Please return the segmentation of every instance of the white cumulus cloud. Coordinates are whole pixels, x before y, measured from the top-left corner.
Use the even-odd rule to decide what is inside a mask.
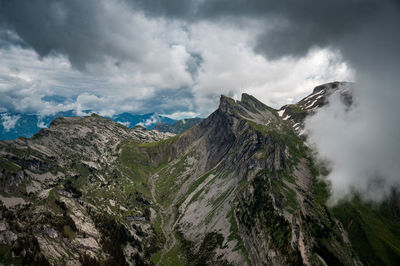
[[[5,113],[7,114],[2,114],[1,117],[2,124],[5,131],[8,132],[15,127],[18,121],[21,117],[20,115],[12,115]]]

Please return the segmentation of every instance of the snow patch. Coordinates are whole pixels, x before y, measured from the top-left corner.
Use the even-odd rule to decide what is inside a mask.
[[[318,95],[322,96],[324,95],[319,95],[325,92],[325,89],[322,90],[314,94],[312,94],[308,96],[305,98],[304,97],[304,101],[308,101],[307,100]]]
[[[318,99],[315,99],[312,103],[306,106],[305,109],[309,109],[311,107],[316,103]]]

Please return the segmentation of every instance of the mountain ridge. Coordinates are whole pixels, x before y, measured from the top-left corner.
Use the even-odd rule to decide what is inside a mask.
[[[0,193],[3,204],[1,211],[0,241],[3,246],[3,262],[10,263],[21,261],[59,263],[63,261],[79,264],[87,262],[124,265],[142,264],[171,265],[184,264],[199,265],[330,264],[358,265],[362,263],[354,247],[353,234],[347,235],[348,221],[342,218],[343,210],[334,212],[326,207],[325,202],[329,194],[327,184],[318,178],[322,171],[315,162],[311,151],[300,137],[289,117],[285,120],[279,111],[267,106],[248,94],[242,94],[241,100],[237,101],[222,95],[218,109],[192,128],[174,136],[137,127],[129,129],[108,119],[96,115],[80,118],[57,118],[48,129],[43,129],[31,139],[21,139],[0,142],[0,160],[2,189]]]
[[[55,115],[41,116],[42,115],[20,113],[4,112],[0,113],[0,140],[9,140],[17,138],[21,136],[27,138],[31,137],[41,129],[49,127],[51,122],[58,117],[81,117],[71,110],[69,111],[56,113]],[[179,121],[155,113],[141,114],[122,113],[120,114],[111,116],[110,119],[126,126],[131,129],[136,125],[141,125],[150,130],[158,123],[162,122],[171,125]],[[93,113],[89,110],[85,110],[86,115]],[[173,132],[167,131],[175,134],[178,132]]]

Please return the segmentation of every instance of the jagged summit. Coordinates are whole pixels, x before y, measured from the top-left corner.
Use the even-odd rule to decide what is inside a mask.
[[[252,108],[259,109],[264,109],[269,108],[269,107],[257,99],[253,96],[246,93],[242,93],[240,101],[237,101],[227,96],[223,95],[220,96],[220,107],[223,106],[229,105],[234,106],[240,105],[244,107],[246,107],[250,109]]]
[[[247,120],[249,120],[259,124],[265,125],[271,123],[276,123],[278,122],[276,110],[264,104],[254,97],[246,93],[243,93],[239,102],[233,99],[223,95],[221,95],[220,100],[219,110],[230,115]]]
[[[220,101],[218,109],[222,111],[223,112],[229,113],[236,104],[236,101],[233,99],[227,96],[223,95],[220,96]]]
[[[241,98],[241,103],[245,105],[249,106],[252,108],[261,109],[265,109],[269,108],[269,107],[257,99],[253,96],[246,93],[242,93]]]

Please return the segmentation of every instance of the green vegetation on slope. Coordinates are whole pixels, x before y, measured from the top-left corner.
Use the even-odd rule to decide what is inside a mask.
[[[158,172],[159,176],[156,185],[156,189],[158,200],[164,207],[171,205],[173,199],[174,199],[176,192],[179,188],[176,182],[178,177],[185,171],[186,167],[185,161],[187,156],[185,156],[181,158],[175,163],[167,166],[163,168]]]
[[[226,218],[229,220],[230,224],[230,234],[229,234],[227,242],[234,240],[236,240],[237,241],[233,251],[240,250],[242,254],[246,260],[249,266],[250,265],[251,265],[246,248],[245,247],[242,239],[239,234],[238,229],[238,225],[235,218],[234,209],[232,208],[228,214]]]
[[[265,137],[271,139],[274,144],[289,148],[289,157],[287,161],[289,167],[292,167],[298,163],[301,158],[307,158],[309,150],[304,144],[304,143],[286,123],[283,119],[279,124],[270,123],[269,125],[262,125],[249,120],[246,121],[252,129],[260,133]]]
[[[269,194],[272,189],[268,182],[265,182],[265,175],[262,173],[256,176],[249,185],[251,186],[254,191],[251,197],[242,196],[239,200],[239,204],[236,210],[236,214],[239,221],[250,236],[252,231],[256,233],[263,233],[265,237],[273,248],[280,253],[286,255],[287,262],[297,263],[301,260],[300,255],[295,252],[291,246],[291,230],[289,222],[283,217],[279,211],[274,208],[271,196]]]
[[[206,265],[229,265],[227,261],[217,257],[215,250],[218,248],[223,248],[224,237],[221,234],[214,232],[207,233],[204,238],[198,249],[195,248],[195,243],[184,238],[183,234],[178,230],[177,233],[177,237],[180,243],[180,247],[183,252],[185,260],[185,265],[191,265],[195,266]]]
[[[361,200],[359,196],[354,195],[352,199],[341,200],[337,205],[327,210],[336,218],[340,221],[347,232],[353,247],[359,258],[363,263],[373,265],[400,265],[400,221],[398,216],[393,215],[390,208],[391,202],[387,201],[381,204],[368,203]],[[316,176],[320,175],[324,176],[328,174],[327,169],[320,165],[311,167],[313,175],[313,193],[317,202],[324,207],[330,195],[330,186],[327,180]]]
[[[332,209],[334,214],[342,223],[345,228],[348,232],[352,245],[358,254],[363,263],[374,265],[400,265],[400,224],[399,220],[392,217],[383,209],[383,205],[375,206],[372,204],[362,202],[358,197],[354,197],[351,201],[345,201],[341,202]]]

